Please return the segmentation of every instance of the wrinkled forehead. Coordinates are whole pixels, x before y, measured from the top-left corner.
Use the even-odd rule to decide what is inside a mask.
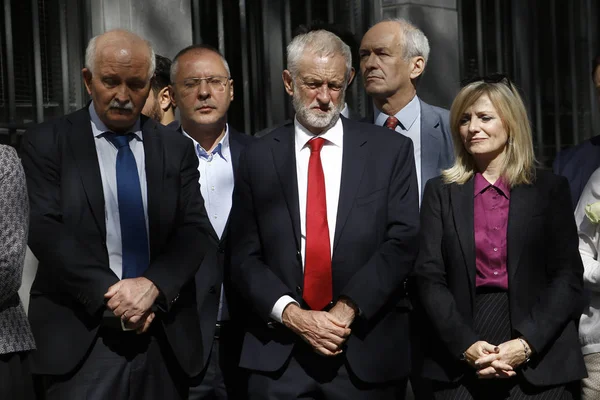
[[[345,59],[341,54],[335,53],[318,53],[310,51],[304,54],[298,65],[298,75],[303,76],[308,75],[325,78],[344,78],[346,74],[347,70]]]

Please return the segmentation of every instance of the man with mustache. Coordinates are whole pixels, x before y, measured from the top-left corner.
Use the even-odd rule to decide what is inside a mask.
[[[287,47],[287,69],[283,73],[284,88],[292,98],[296,113],[293,125],[282,127],[248,146],[241,156],[231,215],[231,273],[232,283],[246,302],[246,331],[239,365],[249,370],[248,399],[403,399],[410,362],[408,331],[408,310],[396,306],[402,299],[402,282],[413,268],[418,226],[418,191],[411,140],[386,129],[340,117],[351,72],[351,53],[347,45],[330,31],[318,30],[296,36]]]
[[[362,40],[359,51],[361,71],[366,92],[373,98],[373,115],[367,118],[368,122],[391,129],[411,139],[414,147],[414,155],[421,199],[425,183],[430,179],[439,175],[441,170],[451,166],[454,158],[453,146],[449,126],[449,111],[423,102],[417,95],[417,84],[426,67],[430,49],[428,40],[422,31],[403,18],[380,21],[367,31]]]
[[[207,250],[209,225],[198,185],[197,160],[190,142],[140,113],[150,90],[150,80],[154,71],[154,52],[148,42],[128,31],[114,30],[93,38],[87,46],[83,79],[92,100],[89,106],[58,119],[41,124],[27,131],[24,138],[23,163],[27,178],[31,212],[29,246],[40,262],[31,291],[29,317],[38,348],[31,359],[40,394],[45,399],[188,399],[189,377],[202,370],[202,347],[193,278]]]
[[[235,301],[235,295],[227,291],[227,299],[222,288],[224,277],[224,250],[228,243],[227,225],[231,206],[234,180],[241,151],[251,141],[251,137],[237,131],[227,123],[227,112],[234,95],[233,82],[227,60],[215,49],[206,45],[192,45],[182,50],[175,56],[171,70],[173,102],[180,110],[181,123],[180,132],[192,142],[199,162],[200,188],[204,200],[204,204],[212,225],[211,237],[216,245],[207,255],[196,278],[197,293],[205,353],[203,360],[204,370],[191,381],[190,400],[211,399],[244,399],[244,376],[238,366],[242,334],[234,318],[231,319],[227,300]],[[237,245],[233,241],[230,246]]]

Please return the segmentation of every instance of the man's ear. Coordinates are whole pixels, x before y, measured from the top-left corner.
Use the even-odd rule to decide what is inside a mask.
[[[168,86],[169,90],[170,100],[174,108],[178,105],[177,104],[175,97],[175,92],[172,84]]]
[[[410,74],[410,79],[414,80],[421,76],[424,71],[425,65],[425,61],[423,57],[422,56],[418,56],[413,58],[411,63],[412,67]]]
[[[294,90],[294,84],[292,76],[289,70],[288,71],[287,69],[283,71],[282,76],[286,92],[289,94],[287,95],[293,96]]]
[[[167,111],[172,104],[171,101],[171,90],[170,86],[166,86],[160,90],[158,94],[157,99],[159,103],[160,108],[164,111]]]
[[[234,82],[232,78],[230,81],[230,101],[233,101],[234,97]]]
[[[87,92],[91,95],[91,90],[92,72],[87,68],[83,68],[82,71],[82,75]]]
[[[352,67],[350,73],[350,75],[348,81],[347,86],[350,86],[352,83],[355,77],[356,73],[356,71],[354,67]]]

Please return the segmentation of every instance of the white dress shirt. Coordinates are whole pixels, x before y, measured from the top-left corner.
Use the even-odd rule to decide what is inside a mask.
[[[118,201],[116,170],[116,163],[118,150],[116,146],[106,138],[104,134],[110,131],[98,116],[92,102],[89,107],[91,126],[98,159],[104,196],[106,233],[106,246],[108,251],[109,263],[110,268],[120,280],[122,277],[122,248],[120,219]],[[135,138],[128,143],[136,161],[140,184],[144,213],[146,221],[146,229],[149,239],[149,232],[147,202],[147,187],[145,165],[145,157],[143,141],[143,136],[140,125],[139,117],[135,124],[130,131],[135,134]]]
[[[206,211],[212,225],[220,240],[228,219],[232,203],[232,195],[234,187],[234,177],[229,140],[229,135],[228,124],[226,124],[226,130],[224,136],[210,153],[205,149],[182,128],[182,133],[193,141],[196,152],[199,162],[198,168],[200,189],[204,202]]]
[[[411,139],[413,143],[415,162],[419,194],[419,205],[421,202],[421,147],[421,109],[419,97],[415,95],[411,101],[395,115],[399,122],[398,126],[394,129],[398,132]],[[378,110],[373,104],[374,112],[374,125],[385,126],[386,119],[390,116]]]
[[[343,148],[343,126],[340,118],[335,125],[319,137],[325,139],[325,143],[320,153],[325,181],[327,216],[331,251],[333,255],[333,247],[341,180]],[[308,172],[308,167],[311,151],[308,142],[316,136],[309,131],[295,119],[294,123],[295,129],[295,149],[300,219],[302,267],[304,271],[306,239],[306,215]],[[282,313],[287,305],[295,301],[292,297],[285,295],[276,302],[271,312],[271,317],[278,322],[282,322]]]

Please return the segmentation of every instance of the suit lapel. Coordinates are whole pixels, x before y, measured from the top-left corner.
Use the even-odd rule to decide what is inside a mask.
[[[160,239],[160,213],[161,201],[163,190],[163,146],[161,137],[156,131],[156,124],[146,117],[141,116],[141,124],[143,136],[147,192],[150,249],[161,248],[158,242]]]
[[[440,126],[439,118],[431,111],[431,107],[427,104],[420,101],[421,109],[421,196],[422,196],[425,184],[430,179],[440,174],[438,165],[440,154],[440,141],[441,133],[439,132]]]
[[[241,153],[244,146],[240,143],[238,141],[236,137],[237,132],[230,127],[229,130],[229,143],[231,158],[234,180],[234,182],[237,177],[237,172],[238,164]],[[223,242],[226,240],[228,233],[228,229],[230,220],[229,215],[219,242]]]
[[[338,243],[347,218],[354,202],[357,191],[360,184],[367,157],[367,135],[363,135],[356,125],[350,123],[344,118],[342,118],[344,134],[343,139],[343,155],[342,162],[341,181],[334,240],[334,252]]]
[[[475,278],[476,275],[474,225],[474,179],[472,178],[464,184],[450,184],[450,199],[458,241],[459,241],[465,262],[466,272],[470,281],[471,295],[471,299],[474,300]]]
[[[294,135],[294,125],[282,128],[277,134],[272,137],[273,143],[271,150],[274,162],[280,183],[281,188],[287,205],[291,220],[297,247],[300,250],[300,219],[299,206],[297,177]]]
[[[523,246],[526,241],[525,238],[528,232],[527,228],[531,217],[531,211],[536,209],[534,204],[537,204],[537,192],[534,186],[530,185],[520,185],[513,188],[510,193],[510,200],[508,221],[507,234],[507,265],[509,281],[513,278],[518,268],[520,256],[523,250]]]
[[[71,115],[68,119],[71,124],[68,136],[73,156],[77,165],[82,182],[94,219],[102,237],[106,237],[105,207],[103,190],[98,158],[90,121],[90,117],[87,107]]]

